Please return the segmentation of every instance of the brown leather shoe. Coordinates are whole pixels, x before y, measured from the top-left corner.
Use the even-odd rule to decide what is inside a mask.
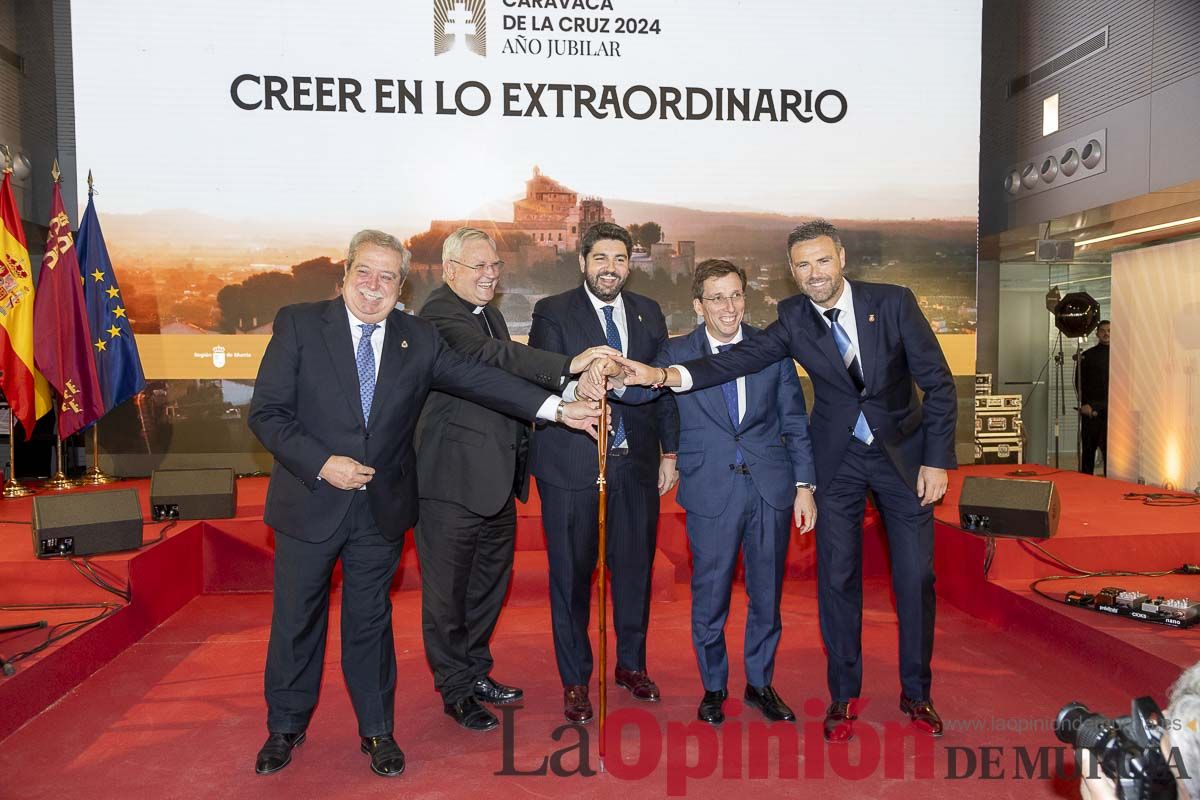
[[[564,716],[568,722],[577,723],[588,723],[593,717],[593,709],[588,696],[588,687],[584,685],[572,685],[564,688]]]
[[[926,732],[935,737],[943,736],[943,724],[942,719],[929,700],[913,700],[902,694],[900,698],[899,707],[902,713],[908,714],[915,728]]]
[[[858,718],[851,712],[850,703],[846,702],[834,701],[828,708],[823,723],[823,733],[825,741],[831,743],[843,743],[848,742],[854,737],[853,726],[853,721]]]
[[[617,667],[615,671],[615,681],[617,685],[630,691],[631,695],[636,699],[648,702],[658,702],[660,698],[659,688],[645,671],[639,671],[627,670]]]

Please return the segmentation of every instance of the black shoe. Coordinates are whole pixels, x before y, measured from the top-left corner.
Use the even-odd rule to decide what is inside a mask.
[[[473,691],[475,698],[481,702],[485,702],[497,705],[503,705],[517,702],[523,698],[523,691],[519,688],[505,685],[494,680],[489,676],[485,676],[474,682]]]
[[[757,687],[747,684],[744,695],[744,699],[747,704],[759,709],[766,718],[771,721],[785,721],[790,722],[795,721],[795,715],[773,688],[769,685],[762,687]]]
[[[304,742],[306,735],[305,730],[297,733],[271,733],[257,755],[255,768],[256,774],[265,775],[273,773],[283,768],[289,764],[292,758],[292,750]]]
[[[405,768],[405,758],[402,752],[391,735],[381,735],[383,736],[365,737],[361,738],[361,749],[363,753],[369,755],[371,769],[375,774],[386,777],[395,777],[403,773]]]
[[[444,712],[450,716],[461,726],[467,729],[477,731],[487,731],[496,728],[499,723],[498,718],[478,702],[474,695],[470,695],[454,703],[448,703],[444,705]]]
[[[697,716],[700,721],[707,722],[713,725],[719,725],[724,721],[723,704],[728,696],[726,688],[718,691],[706,691],[700,703]]]

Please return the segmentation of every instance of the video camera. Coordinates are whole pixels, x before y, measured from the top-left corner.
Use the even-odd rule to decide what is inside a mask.
[[[1093,712],[1078,702],[1067,703],[1057,715],[1055,729],[1058,740],[1077,748],[1089,750],[1105,775],[1115,782],[1118,797],[1124,800],[1177,800],[1177,788],[1170,766],[1159,745],[1165,730],[1165,722],[1161,710],[1151,697],[1133,699],[1131,715],[1114,719]]]

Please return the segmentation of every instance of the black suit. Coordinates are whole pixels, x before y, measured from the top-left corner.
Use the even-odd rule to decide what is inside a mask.
[[[554,426],[538,427],[532,444],[532,474],[537,478],[550,567],[551,605],[555,650],[560,676],[565,686],[588,684],[592,670],[592,654],[588,633],[592,576],[598,556],[598,456],[595,442],[586,435]],[[630,670],[645,670],[651,574],[659,509],[657,480],[660,452],[675,452],[678,444],[678,413],[672,396],[642,405],[611,403],[613,431],[623,422],[628,442],[627,455],[610,454],[607,460],[607,555],[613,595],[613,625],[617,639],[617,666]],[[534,307],[530,346],[569,355],[607,342],[605,331],[583,285],[573,290],[542,299]],[[622,291],[629,340],[622,343],[629,358],[651,361],[668,336],[662,311],[652,299]]]
[[[512,570],[516,523],[514,495],[524,501],[528,494],[529,424],[470,401],[436,391],[429,396],[416,430],[421,520],[415,529],[422,576],[422,620],[425,651],[445,703],[454,703],[470,695],[474,681],[489,675],[493,661],[488,645],[499,615]],[[557,393],[566,379],[569,356],[537,350],[511,341],[503,315],[489,304],[479,313],[444,284],[431,292],[419,315],[434,325],[450,347],[465,358],[491,365]]]
[[[1081,457],[1078,471],[1090,475],[1095,473],[1095,453],[1098,448],[1104,459],[1104,473],[1107,474],[1107,418],[1110,348],[1108,344],[1097,344],[1082,353],[1078,364],[1078,385],[1080,405],[1090,405],[1097,416],[1080,416]]]
[[[491,405],[505,412],[531,421],[549,394],[495,369],[468,362],[449,349],[431,324],[394,311],[387,319],[369,422],[363,418],[350,318],[342,298],[281,308],[259,370],[248,425],[275,459],[263,518],[276,532],[274,612],[265,676],[269,731],[281,733],[304,731],[317,700],[324,653],[331,571],[339,557],[343,563],[342,664],[362,737],[392,733],[395,668],[389,590],[405,531],[416,522],[418,505],[413,437],[418,415],[431,389],[442,389]],[[377,470],[364,491],[342,491],[317,477],[331,455],[345,455]]]
[[[830,328],[807,297],[798,295],[779,303],[778,319],[761,334],[720,355],[685,363],[697,389],[717,385],[731,378],[760,370],[788,356],[800,362],[812,380],[815,400],[810,416],[810,435],[816,463],[817,541],[820,622],[828,659],[828,681],[833,700],[845,701],[858,697],[861,689],[861,529],[867,491],[872,492],[887,529],[900,631],[900,672],[904,693],[913,700],[929,699],[935,610],[932,506],[921,506],[915,490],[920,466],[953,469],[956,394],[953,378],[936,339],[912,292],[903,286],[854,282],[850,283],[865,388],[860,392],[851,379]],[[852,433],[861,411],[875,437],[870,445],[861,443]]]

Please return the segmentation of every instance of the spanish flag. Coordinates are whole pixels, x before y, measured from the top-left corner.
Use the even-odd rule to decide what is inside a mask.
[[[11,408],[13,417],[20,422],[28,441],[37,420],[53,408],[49,384],[34,366],[33,343],[34,288],[25,237],[10,183],[11,170],[5,170],[0,188],[0,372],[0,386]]]

